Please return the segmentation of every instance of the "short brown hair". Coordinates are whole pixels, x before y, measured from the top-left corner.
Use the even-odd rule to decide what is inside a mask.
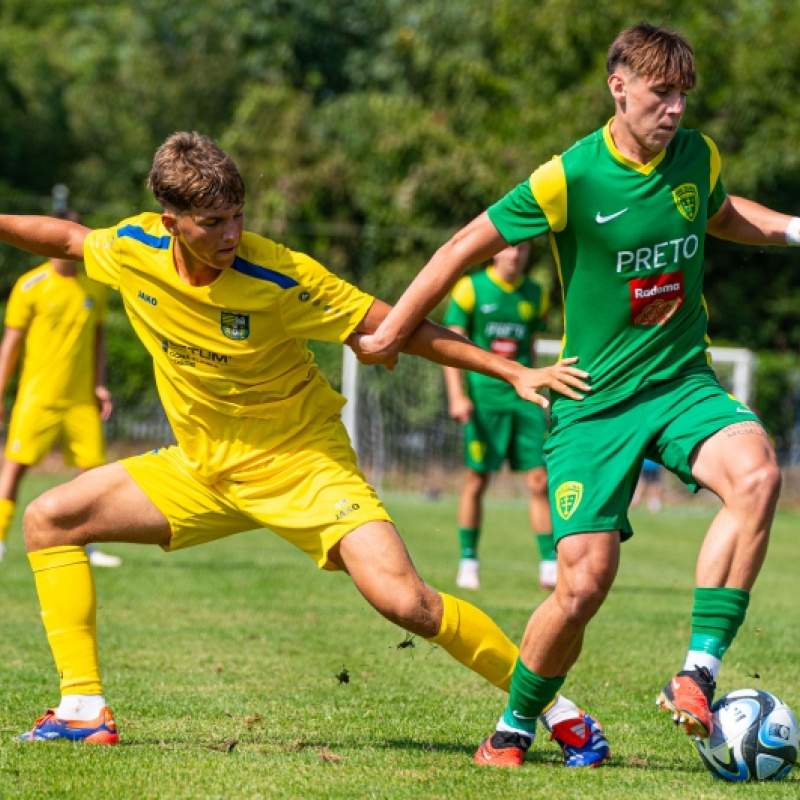
[[[654,26],[646,22],[642,22],[620,32],[609,49],[606,65],[609,76],[620,66],[626,67],[638,75],[663,81],[666,85],[677,86],[686,91],[694,88],[696,84],[696,68],[694,54],[691,47],[678,32]]]
[[[231,207],[244,203],[245,191],[244,182],[233,159],[207,137],[195,132],[178,132],[169,136],[156,151],[147,184],[161,205],[182,212],[197,208],[215,207],[221,200]]]

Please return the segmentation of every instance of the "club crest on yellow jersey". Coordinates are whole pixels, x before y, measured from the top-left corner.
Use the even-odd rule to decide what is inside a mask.
[[[244,340],[248,338],[250,331],[250,315],[234,312],[221,311],[221,329],[223,334],[228,338],[234,340]]]
[[[559,515],[563,520],[568,520],[578,507],[581,501],[583,493],[583,484],[573,481],[562,483],[556,491],[555,496],[556,507]]]
[[[688,183],[678,186],[672,193],[672,194],[678,210],[684,218],[691,222],[695,221],[699,208],[699,193],[696,185]]]

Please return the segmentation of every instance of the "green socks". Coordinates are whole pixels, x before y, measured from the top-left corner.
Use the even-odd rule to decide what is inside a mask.
[[[528,732],[533,735],[535,731],[537,719],[556,696],[559,690],[565,681],[565,677],[553,678],[544,678],[532,672],[518,659],[515,666],[510,689],[508,704],[502,718],[504,724],[510,728]]]
[[[557,558],[557,553],[555,547],[554,540],[552,532],[544,534],[537,534],[536,537],[538,547],[541,561],[555,561]]]
[[[706,653],[720,660],[729,647],[745,618],[750,596],[748,591],[739,588],[695,588],[692,615],[692,633],[689,647],[689,651]]]
[[[480,528],[459,528],[458,530],[461,553],[461,558],[466,559],[477,559],[477,549],[480,536]]]

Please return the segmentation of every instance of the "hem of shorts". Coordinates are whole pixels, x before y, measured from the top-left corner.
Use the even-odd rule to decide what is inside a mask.
[[[608,533],[616,531],[620,532],[622,542],[632,537],[633,532],[630,527],[626,528],[622,526],[617,522],[598,522],[587,526],[583,526],[572,528],[566,530],[554,531],[554,539],[556,543],[561,539],[571,535]]]
[[[169,542],[164,545],[156,545],[166,552],[173,552],[172,543],[174,536],[173,527],[165,510],[161,508],[155,500],[149,495],[127,467],[125,462],[129,460],[129,457],[115,462],[121,466],[132,480],[147,498],[152,505],[161,513],[167,521],[170,531],[170,535]]]

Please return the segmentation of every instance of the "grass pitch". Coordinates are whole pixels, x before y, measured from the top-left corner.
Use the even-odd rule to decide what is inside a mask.
[[[57,678],[39,617],[38,606],[18,524],[11,533],[9,557],[0,567],[4,624],[0,647],[0,798],[450,798],[519,797],[534,798],[798,798],[800,768],[779,784],[728,785],[711,780],[689,740],[653,704],[659,688],[682,664],[689,633],[694,558],[714,508],[696,503],[665,509],[660,515],[634,511],[635,538],[624,546],[620,575],[604,608],[589,628],[584,652],[563,691],[602,720],[612,746],[612,760],[599,770],[565,770],[555,747],[541,730],[523,769],[507,772],[474,767],[471,755],[504,708],[504,695],[449,659],[443,651],[415,638],[411,647],[406,636],[369,609],[344,575],[320,573],[307,558],[269,533],[255,532],[170,556],[153,547],[109,546],[126,560],[121,570],[97,570],[100,644],[106,694],[121,729],[120,747],[13,742],[47,706],[57,703]],[[767,562],[753,596],[748,618],[724,664],[718,693],[749,686],[771,690],[800,712],[797,622],[798,513],[779,513]],[[537,558],[523,500],[488,500],[482,551],[482,590],[465,595],[489,612],[517,642],[531,609],[546,596],[537,589]],[[388,496],[387,503],[423,576],[436,587],[453,593],[456,562],[455,501]],[[23,485],[28,500],[55,479],[34,475]]]

